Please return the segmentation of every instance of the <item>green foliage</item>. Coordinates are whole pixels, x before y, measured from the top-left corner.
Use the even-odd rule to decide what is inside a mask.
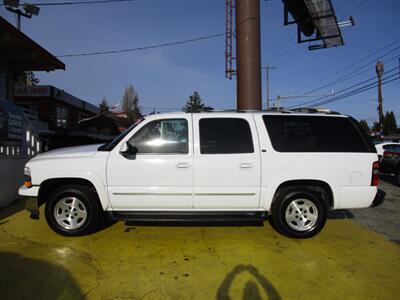
[[[359,122],[361,126],[365,131],[365,132],[369,134],[370,133],[370,129],[368,123],[367,124],[366,120],[360,120],[360,122]]]
[[[389,111],[387,111],[384,118],[383,125],[383,133],[385,134],[389,134],[396,133],[397,129],[397,124],[395,116],[393,111],[387,112]]]
[[[189,100],[186,103],[182,108],[183,111],[188,113],[204,111],[204,110],[208,111],[213,110],[213,108],[209,106],[205,106],[205,104],[203,103],[201,98],[198,92],[196,91],[195,90],[193,94],[189,96]]]
[[[100,104],[99,103],[100,113],[105,113],[110,111],[110,108],[108,103],[106,99],[107,98],[103,98]]]
[[[131,84],[125,90],[122,101],[122,109],[127,115],[129,119],[133,122],[135,122],[142,117],[141,110],[140,108],[138,95]]]
[[[37,85],[40,81],[35,75],[34,72],[30,71],[25,71],[23,72],[17,76],[17,80],[16,81],[21,84],[28,85],[33,85],[33,86]]]

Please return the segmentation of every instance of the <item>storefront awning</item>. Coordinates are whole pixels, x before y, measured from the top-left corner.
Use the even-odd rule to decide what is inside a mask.
[[[65,70],[65,64],[58,59],[42,47],[1,17],[0,18],[0,68],[11,70],[26,71],[53,71],[57,69]]]

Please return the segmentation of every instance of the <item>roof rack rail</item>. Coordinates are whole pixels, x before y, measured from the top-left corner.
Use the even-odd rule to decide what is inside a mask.
[[[294,108],[289,111],[295,112],[306,113],[317,113],[321,114],[322,113],[326,114],[341,115],[341,113],[336,111],[332,111],[328,109],[320,108],[312,108],[304,107],[300,107],[298,108]]]

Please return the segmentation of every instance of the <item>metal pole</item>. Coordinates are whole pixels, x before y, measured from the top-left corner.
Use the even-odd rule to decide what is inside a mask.
[[[20,32],[21,30],[21,13],[19,12],[17,12],[17,27]]]
[[[269,70],[277,69],[275,68],[277,67],[272,67],[268,65],[267,64],[265,68],[266,70],[266,109],[269,110],[270,108],[270,97],[269,80]]]
[[[267,65],[266,68],[266,83],[267,81],[266,92],[267,98],[266,105],[266,109],[268,110],[270,109],[270,105],[269,88],[269,65]]]
[[[378,109],[380,130],[381,129],[383,128],[384,115],[383,114],[383,107],[382,88],[382,76],[384,72],[384,65],[382,62],[378,61],[376,65],[376,72],[378,79]]]
[[[261,62],[260,39],[260,0],[236,0],[236,47],[237,69],[237,110],[261,110]]]

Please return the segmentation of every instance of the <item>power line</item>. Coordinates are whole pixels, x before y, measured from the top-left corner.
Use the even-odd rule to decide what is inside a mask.
[[[355,62],[336,71],[331,73],[328,75],[306,86],[309,87],[314,86],[331,78],[353,67],[383,51],[399,42],[400,38],[399,38],[370,54],[360,59]],[[303,87],[290,92],[290,94],[296,93],[300,91],[305,89],[305,87]],[[325,87],[326,86],[315,89],[311,91],[312,92],[317,91]],[[383,57],[391,53],[387,53],[380,57],[373,59],[375,60]],[[399,48],[399,46],[394,49],[391,49],[394,51]],[[303,94],[309,94],[310,92],[306,92]]]
[[[74,1],[64,2],[53,2],[45,3],[47,2],[41,3],[32,3],[33,5],[38,6],[57,6],[76,5],[82,5],[101,4],[117,3],[126,2],[133,2],[138,0],[89,0],[87,1],[80,1],[72,2]],[[0,6],[5,6],[4,4],[0,4]],[[24,4],[20,4],[21,7]]]
[[[367,86],[369,87],[365,87],[356,91],[352,92],[337,98],[314,104],[312,107],[317,107],[315,106],[327,104],[338,101],[345,98],[348,98],[357,94],[359,94],[372,89],[376,88],[378,85],[378,83],[374,83],[373,85],[371,84]],[[382,86],[389,83],[393,82],[400,79],[400,77],[397,77],[390,80],[382,81]],[[400,73],[398,73],[391,76],[389,77],[392,77],[396,75],[399,75]]]
[[[304,94],[309,94],[314,93],[321,90],[322,89],[331,86],[336,83],[344,80],[354,76],[355,73],[363,69],[370,67],[370,65],[376,61],[377,60],[375,59],[368,61],[367,63],[344,75],[317,88],[307,92]],[[398,49],[400,49],[400,46],[397,47],[393,49],[381,56],[377,58],[377,59],[381,59],[385,57]],[[398,57],[397,55],[396,58]]]
[[[347,15],[351,15],[353,13],[361,7],[368,1],[366,0],[363,1],[347,13]]]
[[[349,87],[343,89],[336,92],[336,94],[339,94],[368,82],[373,81],[371,80],[376,80],[376,76],[373,76],[373,77],[353,85]],[[332,96],[323,96],[323,97],[302,103],[301,102],[300,106],[311,104],[325,99]],[[392,72],[399,69],[398,67],[395,67],[391,69],[386,71],[385,74],[386,75],[387,75]],[[333,97],[339,97],[343,95],[341,95],[336,95]],[[393,76],[392,74],[391,76]]]
[[[225,33],[217,33],[219,34],[215,34],[184,40],[160,44],[146,46],[134,48],[116,50],[100,51],[83,53],[67,54],[59,55],[55,57],[62,58],[75,57],[92,56],[97,55],[114,54],[121,53],[138,51],[158,48],[167,47],[171,46],[184,44],[210,39],[222,36],[225,36]]]
[[[343,95],[338,96],[331,99],[329,99],[312,104],[311,108],[312,107],[317,107],[315,106],[331,103],[342,99],[347,98],[352,96],[366,91],[377,87],[379,83],[378,82],[374,82],[369,84],[368,84],[351,91],[348,92]],[[382,79],[382,85],[392,82],[396,80],[400,79],[399,75],[400,73],[400,72],[398,72],[394,74],[386,77],[387,78]],[[393,77],[396,76],[398,77],[388,80]]]

